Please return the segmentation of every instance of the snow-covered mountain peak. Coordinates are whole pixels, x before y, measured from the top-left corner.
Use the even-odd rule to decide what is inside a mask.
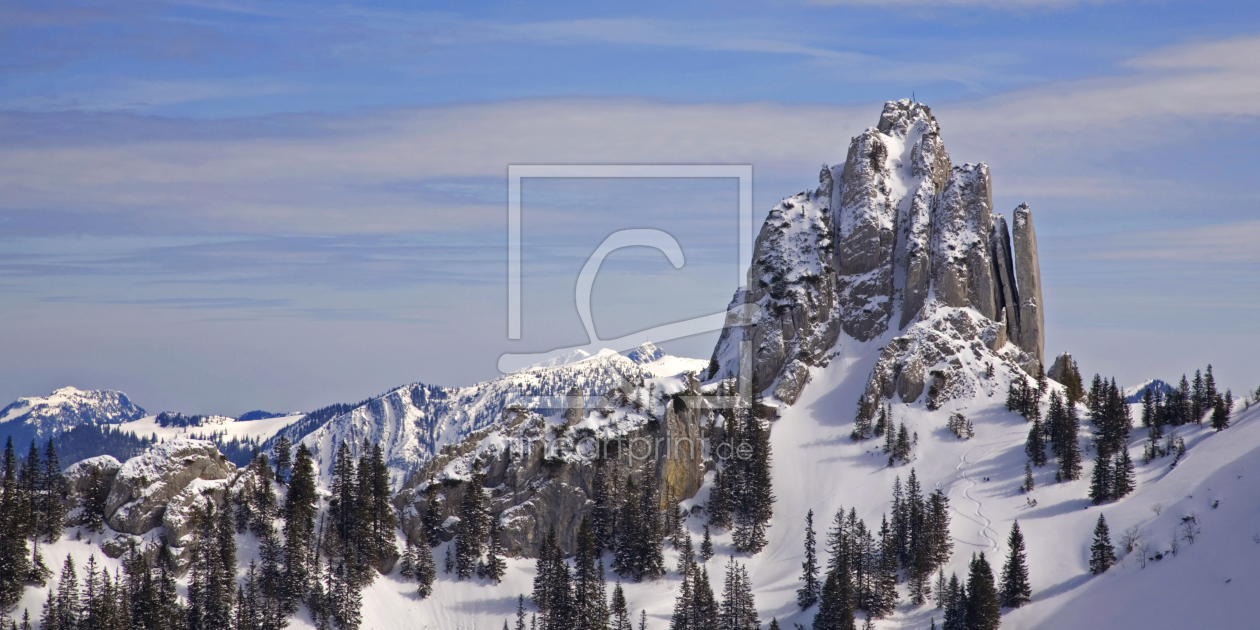
[[[665,353],[649,341],[629,352],[626,356],[633,361],[640,364],[648,363],[659,360],[665,356]]]
[[[62,387],[45,397],[22,397],[0,410],[0,437],[6,434],[11,435],[17,444],[34,439],[43,440],[81,424],[115,424],[139,419],[145,415],[144,410],[132,402],[124,393],[111,390],[82,390],[72,387]]]
[[[885,103],[877,128],[879,132],[891,136],[896,135],[904,138],[908,136],[913,126],[918,125],[936,132],[937,125],[928,105],[912,101],[911,99],[901,99],[894,101],[889,101]]]

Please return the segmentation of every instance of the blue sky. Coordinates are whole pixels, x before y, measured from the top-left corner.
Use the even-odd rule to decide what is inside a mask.
[[[882,101],[912,95],[933,106],[953,162],[987,161],[993,169],[996,208],[1007,215],[1021,201],[1033,206],[1040,238],[1051,352],[1073,351],[1086,372],[1112,374],[1123,382],[1175,377],[1213,361],[1221,381],[1239,390],[1260,385],[1260,198],[1255,183],[1260,142],[1260,8],[1253,3],[1006,1],[988,0],[676,3],[484,3],[80,2],[11,2],[0,15],[0,342],[0,400],[67,386],[120,388],[148,408],[235,414],[254,408],[289,410],[359,399],[409,381],[460,384],[492,376],[499,353],[586,343],[571,297],[574,275],[604,235],[624,227],[653,227],[673,232],[689,258],[681,271],[650,250],[615,253],[595,286],[594,319],[605,338],[722,309],[733,291],[734,229],[735,189],[720,180],[539,182],[525,186],[525,339],[506,341],[506,166],[525,163],[752,163],[758,220],[777,199],[814,185],[819,163],[842,161],[850,137],[876,122]],[[673,352],[705,357],[713,335],[671,342]]]

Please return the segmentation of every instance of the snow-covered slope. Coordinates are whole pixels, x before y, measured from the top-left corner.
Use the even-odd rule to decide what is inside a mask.
[[[362,441],[382,445],[395,489],[446,444],[454,444],[500,420],[503,408],[512,402],[543,411],[561,409],[572,387],[579,387],[585,396],[597,396],[625,382],[702,370],[708,362],[665,355],[648,343],[636,357],[637,361],[607,349],[587,357],[573,356],[568,363],[532,367],[471,386],[451,388],[417,384],[401,387],[374,398],[314,428],[295,423],[279,432],[305,444],[314,451],[322,483],[329,482],[335,451],[344,440],[357,455]]]
[[[80,390],[73,387],[67,387],[56,390],[48,396],[20,398],[0,411],[0,441],[11,435],[17,445],[23,446],[32,439],[45,440],[56,434],[82,424],[113,424],[131,421],[145,416],[143,409],[133,403],[124,393],[110,390]]]

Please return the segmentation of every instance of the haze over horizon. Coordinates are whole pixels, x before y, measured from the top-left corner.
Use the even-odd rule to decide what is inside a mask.
[[[603,339],[722,310],[734,292],[736,186],[729,180],[537,180],[524,185],[524,337],[509,343],[506,333],[506,174],[508,164],[752,164],[756,225],[779,199],[815,185],[819,164],[843,162],[850,137],[876,122],[884,100],[911,97],[931,105],[955,164],[984,159],[992,169],[996,213],[1027,201],[1035,213],[1045,298],[1047,355],[1072,351],[1084,372],[1113,375],[1125,386],[1150,378],[1173,380],[1207,363],[1239,395],[1256,385],[1260,283],[1260,216],[1252,148],[1260,138],[1260,7],[1245,3],[1214,4],[1041,1],[906,1],[877,6],[864,2],[716,5],[484,5],[474,13],[456,4],[419,12],[402,3],[164,2],[112,6],[65,2],[20,2],[3,16],[4,81],[0,86],[0,339],[9,359],[0,370],[0,404],[64,387],[119,389],[151,411],[238,414],[251,409],[300,410],[366,398],[403,383],[465,384],[492,377],[501,352],[542,350],[587,342],[573,303],[573,278],[605,235],[631,226],[668,230],[687,253],[686,266],[676,270],[657,252],[630,249],[610,256],[594,288],[594,319]],[[717,332],[660,344],[668,352],[707,359]]]

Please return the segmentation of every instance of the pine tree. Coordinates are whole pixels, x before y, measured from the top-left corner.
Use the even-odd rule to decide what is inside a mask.
[[[592,530],[597,548],[597,554],[604,550],[611,550],[614,545],[614,517],[615,507],[609,491],[609,485],[603,460],[598,460],[592,482],[592,496],[593,504],[590,517]]]
[[[757,614],[750,581],[745,568],[734,561],[733,556],[728,562],[722,600],[718,616],[718,629],[723,630],[740,630],[760,627],[760,622]]]
[[[1206,400],[1204,382],[1201,372],[1196,370],[1191,390],[1191,409],[1192,421],[1197,424],[1201,423],[1203,415],[1208,408],[1208,401]]]
[[[978,558],[972,558],[967,588],[966,626],[968,630],[996,630],[1000,623],[1000,605],[992,571],[990,566],[982,551]]]
[[[524,595],[518,595],[518,605],[516,615],[516,619],[515,630],[526,630],[526,619],[524,603]],[[624,597],[623,599],[623,608],[624,606]]]
[[[465,484],[466,488],[460,510],[460,520],[457,526],[455,544],[455,562],[456,574],[459,579],[467,579],[472,576],[482,556],[487,538],[490,519],[487,510],[487,499],[484,488],[484,476],[479,470],[475,470],[471,481]]]
[[[882,618],[892,613],[897,602],[896,584],[898,579],[897,570],[896,548],[892,530],[886,517],[882,518],[879,534],[879,546],[876,563],[872,571],[873,593],[866,606],[868,617]]]
[[[670,630],[695,630],[696,624],[695,600],[692,585],[692,578],[691,571],[683,572],[682,580],[670,624]]]
[[[550,597],[553,579],[552,572],[553,565],[552,561],[557,549],[556,532],[554,526],[545,533],[541,542],[536,564],[535,576],[533,582],[532,601],[544,614],[550,610]]]
[[[20,601],[24,588],[25,577],[31,573],[27,563],[26,537],[29,530],[28,511],[23,507],[29,501],[20,491],[16,474],[17,464],[11,435],[7,441],[4,455],[2,484],[0,488],[0,616],[13,611]]]
[[[806,531],[804,544],[805,548],[805,558],[802,564],[802,585],[797,592],[797,602],[801,610],[806,610],[817,602],[821,586],[818,580],[818,568],[816,554],[816,542],[813,521],[813,511],[809,510],[806,517]]]
[[[1114,475],[1110,458],[1101,448],[1097,450],[1090,484],[1089,497],[1093,504],[1097,505],[1113,499],[1113,487]]]
[[[848,583],[847,566],[842,570],[832,571],[828,575],[821,592],[819,609],[814,618],[812,626],[813,630],[856,630],[852,600],[852,588]]]
[[[291,445],[286,435],[281,435],[275,447],[275,453],[276,457],[275,466],[275,471],[277,479],[282,483],[288,481],[288,473],[293,464],[291,453]]]
[[[613,592],[611,608],[612,621],[611,630],[632,630],[632,622],[627,608],[627,604],[622,586],[618,581]]]
[[[719,530],[725,530],[730,529],[732,522],[732,514],[731,499],[729,489],[730,483],[733,477],[733,471],[725,473],[721,470],[717,470],[715,475],[707,505],[707,510],[709,514],[709,525]]]
[[[714,549],[711,537],[709,524],[704,526],[704,534],[700,548],[700,554],[703,561],[707,563],[714,556]]]
[[[1094,530],[1094,538],[1091,548],[1091,555],[1089,565],[1092,574],[1099,574],[1105,572],[1115,561],[1115,554],[1109,536],[1109,529],[1103,515],[1100,514]]]
[[[967,597],[965,585],[961,584],[956,573],[951,575],[945,605],[945,611],[942,630],[967,630],[966,620],[967,602]]]
[[[428,542],[424,528],[420,526],[416,532],[415,578],[419,584],[417,590],[419,597],[424,598],[429,596],[432,592],[432,584],[436,579],[437,571],[433,556],[433,552]]]
[[[1028,602],[1031,596],[1031,590],[1028,580],[1028,572],[1024,539],[1018,525],[1018,521],[1014,521],[1007,543],[1009,554],[1002,572],[1001,603],[1004,607],[1017,608]]]
[[[484,576],[496,584],[500,583],[506,571],[506,562],[501,540],[502,536],[501,527],[498,518],[491,518],[489,534],[489,540]]]
[[[43,485],[40,505],[42,530],[39,532],[49,544],[56,542],[61,536],[64,530],[64,523],[66,512],[65,502],[67,494],[67,483],[60,466],[54,442],[50,439],[45,446],[44,470],[41,481]]]
[[[584,517],[580,525],[576,542],[573,593],[573,618],[576,622],[575,630],[604,630],[608,616],[607,599],[603,578],[602,561],[596,567],[596,548],[589,518]]]
[[[1219,432],[1229,427],[1230,421],[1230,409],[1224,398],[1218,395],[1214,400],[1212,406],[1211,425],[1214,430]]]
[[[1033,422],[1028,435],[1025,446],[1025,451],[1033,465],[1040,466],[1046,465],[1047,461],[1045,450],[1044,433],[1044,428],[1039,418]],[[1052,395],[1052,408],[1053,410],[1054,401],[1058,399]]]
[[[871,438],[872,432],[871,418],[865,414],[860,413],[856,416],[854,428],[850,434],[850,439],[856,442]]]
[[[1117,500],[1122,498],[1134,490],[1136,482],[1135,477],[1134,466],[1126,447],[1120,451],[1115,463],[1113,475],[1112,488],[1113,498]]]
[[[1021,488],[1023,492],[1028,493],[1034,489],[1035,485],[1035,480],[1029,463],[1025,463],[1025,469],[1024,482],[1022,488]]]

